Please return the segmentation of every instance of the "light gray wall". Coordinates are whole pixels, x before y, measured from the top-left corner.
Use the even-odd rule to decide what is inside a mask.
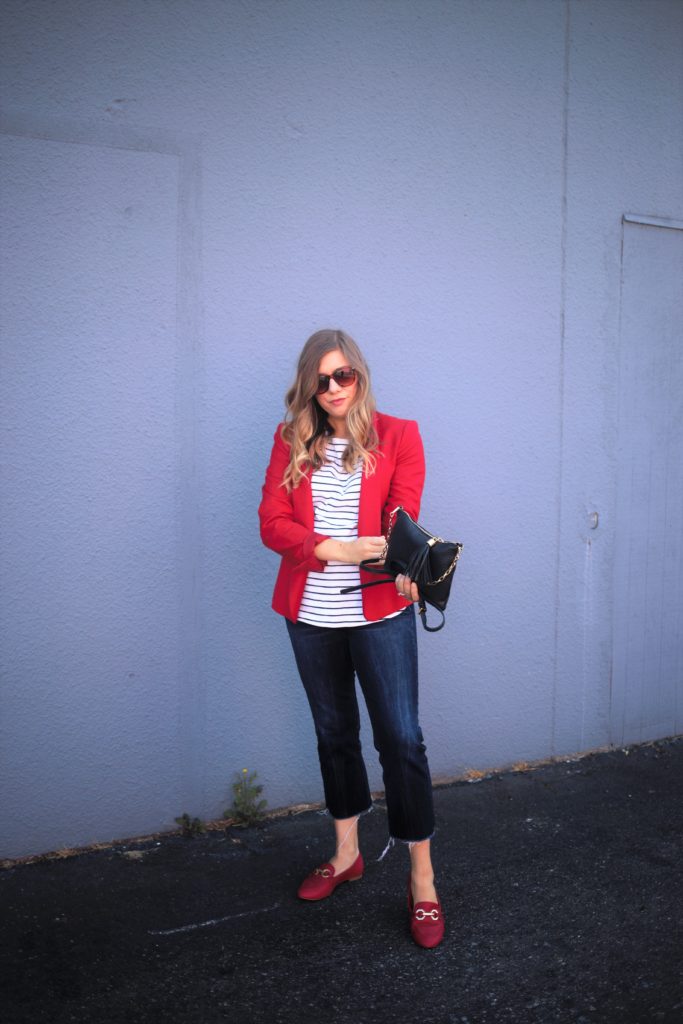
[[[682,155],[683,5],[675,0],[448,0],[344,0],[333,5],[310,0],[191,0],[9,2],[2,5],[3,443],[1,759],[3,854],[11,856],[173,827],[180,812],[215,818],[229,804],[232,775],[244,767],[258,770],[271,806],[322,799],[313,731],[282,621],[269,607],[278,560],[259,543],[256,509],[269,448],[299,347],[319,326],[342,326],[356,337],[371,363],[380,410],[419,420],[429,462],[422,519],[465,543],[444,631],[420,637],[422,723],[435,778],[674,733],[681,729],[681,544],[665,586],[676,615],[633,678],[613,679],[614,645],[633,606],[613,600],[624,555],[615,522],[621,451],[620,356],[623,214],[633,212],[683,222]],[[655,712],[648,706],[650,660],[663,645],[673,652]],[[680,325],[666,309],[673,331],[648,334],[642,343],[680,352]],[[677,240],[661,268],[672,304]],[[373,787],[382,783],[365,720],[365,742]],[[676,495],[658,531],[681,529]],[[671,438],[680,438],[680,405],[671,404]],[[647,289],[633,262],[631,301]],[[675,226],[629,228],[680,238]]]

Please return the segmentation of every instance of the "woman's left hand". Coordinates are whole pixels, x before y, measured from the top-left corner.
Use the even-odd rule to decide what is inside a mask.
[[[403,595],[407,599],[414,602],[419,601],[419,594],[417,586],[408,576],[400,574],[396,577],[395,582],[398,593]]]

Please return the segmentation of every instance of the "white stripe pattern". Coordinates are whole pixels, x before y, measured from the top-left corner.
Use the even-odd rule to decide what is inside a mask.
[[[348,439],[331,437],[327,443],[325,464],[310,476],[314,510],[314,530],[341,541],[352,541],[357,539],[362,463],[358,464],[354,472],[347,473],[342,464],[342,457],[348,443]],[[333,561],[328,561],[323,572],[309,571],[297,620],[324,627],[356,626],[368,624],[363,613],[361,590],[344,596],[340,592],[341,588],[360,584],[360,572],[357,565]],[[397,612],[386,617],[393,617],[401,612]]]

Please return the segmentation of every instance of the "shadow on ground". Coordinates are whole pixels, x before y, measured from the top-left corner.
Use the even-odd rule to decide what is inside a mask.
[[[0,872],[2,957],[2,1020],[7,1024],[144,1022],[264,1024],[379,1024],[398,1021],[432,1024],[651,1024],[683,1021],[682,949],[683,738],[669,740],[439,788],[435,794],[437,824],[433,856],[448,929],[443,945],[431,952],[417,948],[410,939],[405,899],[407,851],[396,846],[377,864],[387,838],[386,816],[380,804],[362,823],[362,846],[368,867],[361,883],[341,886],[330,899],[313,905],[296,900],[300,877],[330,855],[330,820],[310,811],[248,829],[230,829],[191,840],[176,836],[86,853],[69,859],[15,866]]]

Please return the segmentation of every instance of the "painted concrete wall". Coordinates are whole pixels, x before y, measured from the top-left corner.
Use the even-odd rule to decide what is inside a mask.
[[[191,0],[8,2],[2,6],[3,440],[1,776],[3,855],[10,856],[171,828],[178,813],[217,817],[230,801],[230,782],[243,766],[258,770],[271,806],[322,799],[313,731],[282,621],[269,607],[278,558],[260,546],[256,510],[270,443],[301,343],[319,326],[341,326],[354,335],[370,360],[380,410],[419,420],[429,462],[422,520],[465,542],[445,631],[420,637],[422,723],[435,778],[673,733],[681,729],[681,661],[665,682],[664,713],[648,719],[647,677],[625,682],[641,695],[627,715],[613,706],[613,638],[622,634],[613,587],[621,557],[615,522],[619,468],[619,369],[623,215],[629,212],[683,221],[683,5],[675,0],[341,1]],[[382,783],[365,718],[365,744],[373,787]],[[668,584],[683,616],[678,566]],[[681,345],[675,333],[654,344]]]

